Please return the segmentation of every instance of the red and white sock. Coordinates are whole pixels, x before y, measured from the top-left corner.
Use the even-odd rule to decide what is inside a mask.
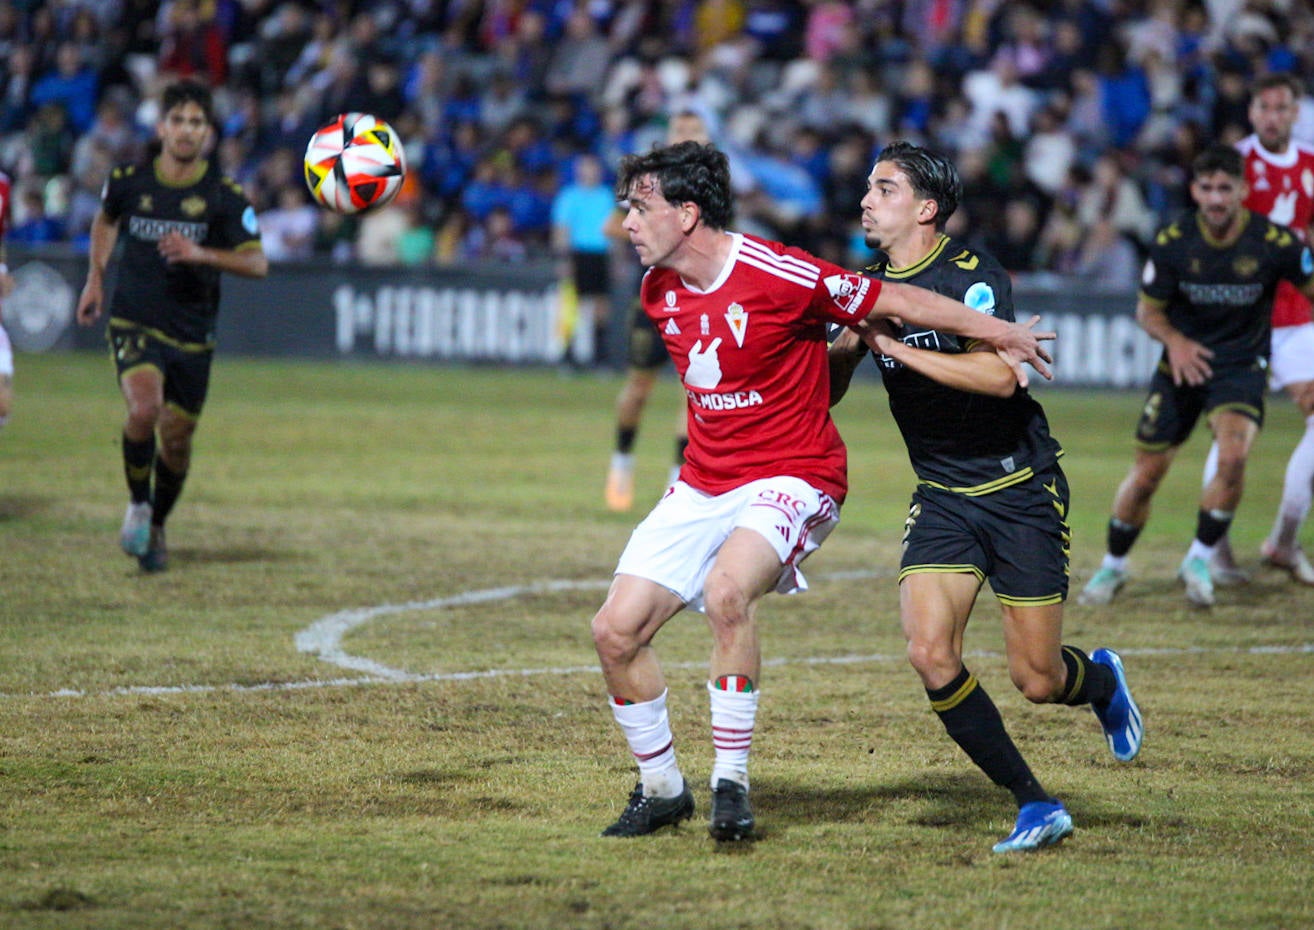
[[[676,797],[684,791],[684,779],[677,765],[666,706],[667,691],[663,691],[659,697],[649,702],[627,703],[620,702],[614,697],[609,701],[614,717],[620,727],[637,762],[645,796]]]
[[[750,679],[745,676],[720,676],[715,682],[708,682],[715,761],[711,777],[712,788],[721,779],[730,779],[749,787],[747,764],[752,740],[759,695]]]

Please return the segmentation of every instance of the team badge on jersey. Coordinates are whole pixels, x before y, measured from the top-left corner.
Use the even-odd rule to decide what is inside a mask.
[[[180,207],[183,213],[189,218],[193,219],[201,215],[206,210],[206,203],[203,197],[196,196],[190,196],[181,202]]]
[[[739,303],[731,303],[728,308],[725,317],[737,345],[742,349],[747,325],[747,313]]]
[[[988,283],[981,281],[973,284],[968,288],[962,301],[972,309],[988,315],[993,315],[996,307],[996,295]]]
[[[824,283],[835,305],[844,312],[851,315],[857,312],[871,284],[871,279],[859,274],[847,273],[825,277]]]

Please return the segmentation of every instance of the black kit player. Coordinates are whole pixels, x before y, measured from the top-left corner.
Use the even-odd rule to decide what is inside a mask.
[[[127,411],[122,438],[122,457],[130,498],[120,533],[120,545],[147,572],[161,571],[168,565],[164,524],[179,496],[190,467],[192,440],[207,395],[219,304],[221,271],[259,279],[268,271],[255,212],[240,188],[207,158],[216,123],[210,89],[197,81],[181,80],[163,90],[157,127],[158,151],[146,163],[115,167],[105,185],[101,208],[92,225],[88,275],[76,312],[80,325],[93,325],[105,308],[104,277],[117,242],[123,240],[116,285],[109,306],[108,337]]]
[[[1192,163],[1191,195],[1197,206],[1158,231],[1144,269],[1136,314],[1141,327],[1164,346],[1136,430],[1136,454],[1130,471],[1117,490],[1107,532],[1107,555],[1078,598],[1084,604],[1108,604],[1127,582],[1127,555],[1149,518],[1152,497],[1202,414],[1218,446],[1217,471],[1201,493],[1195,535],[1178,572],[1190,605],[1209,608],[1216,602],[1209,564],[1219,543],[1226,535],[1242,496],[1246,459],[1263,423],[1274,298],[1279,280],[1288,280],[1308,297],[1314,297],[1314,261],[1308,248],[1292,231],[1242,207],[1247,191],[1242,154],[1229,145],[1217,144],[1206,148]]]
[[[1142,724],[1117,654],[1105,648],[1088,655],[1062,641],[1063,604],[1068,590],[1068,485],[1058,462],[1063,450],[1050,433],[1044,411],[990,347],[922,327],[903,324],[867,338],[876,353],[892,414],[904,438],[917,482],[906,523],[899,579],[902,624],[911,661],[945,730],[987,776],[1012,793],[1019,807],[1015,830],[993,848],[1000,853],[1051,846],[1073,832],[1073,821],[1062,803],[1041,786],[1007,732],[995,704],[962,660],[965,628],[982,584],[988,580],[1001,607],[1010,679],[1030,702],[1092,705],[1115,757],[1128,762],[1140,751]],[[861,206],[867,243],[885,254],[865,272],[872,277],[915,285],[963,302],[981,312],[1012,322],[1015,317],[1009,276],[994,258],[948,238],[943,229],[961,199],[962,183],[952,163],[919,146],[897,141],[879,152]],[[848,329],[832,344],[832,401],[842,398],[867,347]]]

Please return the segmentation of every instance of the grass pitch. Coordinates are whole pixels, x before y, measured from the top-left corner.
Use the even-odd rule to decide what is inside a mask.
[[[618,378],[521,371],[219,360],[188,487],[170,525],[171,571],[143,577],[115,544],[124,501],[118,449],[121,403],[102,355],[19,357],[17,409],[0,448],[0,928],[482,928],[874,930],[878,928],[1303,928],[1314,926],[1314,710],[1307,698],[1314,594],[1267,570],[1208,612],[1189,610],[1172,576],[1192,533],[1204,434],[1181,455],[1134,555],[1135,578],[1113,608],[1068,608],[1067,641],[1121,649],[1148,725],[1144,753],[1129,766],[1111,760],[1089,711],[1027,705],[1007,684],[996,610],[986,592],[967,636],[972,662],[1041,780],[1070,806],[1078,832],[1061,847],[1030,856],[993,856],[989,847],[1011,828],[1012,801],[975,770],[943,733],[902,656],[893,573],[911,476],[878,385],[859,385],[836,414],[851,447],[852,494],[841,526],[807,567],[814,588],[803,597],[767,599],[763,614],[767,666],[752,767],[759,842],[719,849],[703,829],[711,755],[703,677],[708,635],[696,614],[677,617],[659,637],[681,760],[699,799],[695,822],[636,842],[598,839],[634,784],[629,756],[605,706],[587,626],[636,514],[610,515],[600,505]],[[1140,395],[1042,392],[1073,488],[1074,591],[1098,564],[1112,491],[1127,469]],[[1250,564],[1270,521],[1299,416],[1278,400],[1256,451],[1234,544]],[[640,439],[640,501],[661,493],[677,396],[672,382],[660,388]]]

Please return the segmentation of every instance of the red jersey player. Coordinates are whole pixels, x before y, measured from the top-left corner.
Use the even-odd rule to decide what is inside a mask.
[[[641,289],[641,303],[663,338],[688,397],[689,444],[680,477],[631,535],[592,630],[614,716],[638,764],[640,779],[619,819],[603,835],[635,837],[690,818],[694,798],[676,762],[662,671],[650,642],[664,623],[688,605],[705,611],[713,638],[709,691],[713,745],[711,835],[719,840],[745,840],[755,827],[748,799],[747,761],[754,730],[761,659],[754,617],[757,602],[769,591],[791,592],[807,587],[797,567],[834,529],[847,488],[845,448],[830,416],[826,326],[834,322],[864,331],[890,317],[994,344],[1024,384],[1023,360],[1047,374],[1044,354],[1030,328],[977,312],[929,290],[870,279],[778,243],[727,231],[732,199],[726,155],[710,146],[687,141],[621,161],[617,190],[628,204],[623,228],[647,271]]]
[[[1269,384],[1273,390],[1286,389],[1305,417],[1305,430],[1288,461],[1280,506],[1269,535],[1260,548],[1264,562],[1288,570],[1297,582],[1314,586],[1314,569],[1302,551],[1298,536],[1314,497],[1314,332],[1310,301],[1289,282],[1280,282],[1274,299]],[[1248,113],[1254,132],[1237,144],[1244,157],[1248,193],[1243,206],[1291,229],[1303,240],[1308,241],[1314,219],[1314,149],[1291,138],[1303,89],[1298,79],[1288,74],[1269,74],[1255,81]],[[1225,538],[1210,566],[1219,583],[1243,581],[1246,575],[1235,568]],[[1215,443],[1206,462],[1205,483],[1211,479],[1216,467],[1217,447]]]

